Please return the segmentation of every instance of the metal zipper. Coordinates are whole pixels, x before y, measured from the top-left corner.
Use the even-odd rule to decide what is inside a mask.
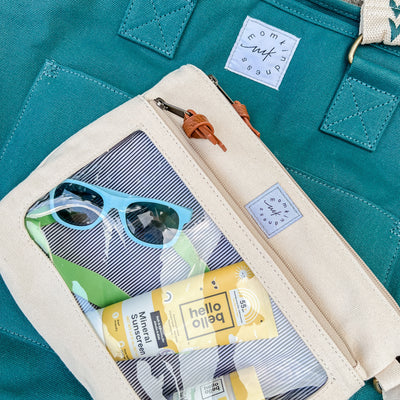
[[[354,257],[383,296],[388,303],[392,306],[396,313],[400,316],[400,307],[384,286],[367,266],[361,258],[343,237],[326,217],[312,201],[311,204],[315,211],[327,222],[331,229],[333,229],[341,242]],[[308,296],[314,305],[324,317],[338,337],[340,338],[348,352],[355,361],[356,359],[342,334],[338,332],[330,317],[326,315],[326,314],[305,284],[298,277],[291,266],[285,260],[281,253],[271,247],[267,244],[274,252],[288,269],[295,280],[301,287]],[[208,75],[209,79],[213,82],[215,86],[222,95],[232,104],[232,100],[222,88],[219,84],[217,79],[212,75]],[[293,180],[291,176],[264,143],[262,143],[268,152],[281,166],[285,174]],[[234,200],[234,198],[227,187],[221,181],[221,184],[224,188],[231,196],[236,205],[246,214],[247,210]],[[246,218],[257,231],[263,235],[262,231],[255,221],[250,218]],[[295,182],[295,183],[301,190],[301,187]]]
[[[305,283],[295,274],[293,269],[289,263],[287,263],[281,253],[270,246],[265,239],[264,242],[274,253],[280,260],[294,279],[303,290],[313,305],[319,312],[329,326],[336,335],[338,339],[333,338],[328,332],[326,332],[336,344],[336,345],[354,368],[358,363],[342,334],[338,331],[332,321],[321,308],[318,302],[310,292]],[[400,317],[400,308],[382,284],[365,264],[360,257],[341,235],[320,210],[311,202],[312,207],[328,224],[334,231],[341,242],[346,248],[355,258],[371,280],[376,286],[383,296],[394,309]],[[208,166],[206,161],[200,154],[195,140],[191,143],[194,151],[191,154],[194,159],[199,158],[203,164],[202,170],[209,176],[214,176],[217,181],[230,197],[231,202],[235,204],[242,212],[243,216],[250,224],[262,237],[263,233],[259,226],[251,218],[247,216],[247,210],[236,201],[232,193],[221,180],[217,178]],[[213,82],[217,93],[223,96],[232,105],[233,101],[229,96],[222,88],[219,84],[217,79],[212,75],[208,75],[209,79]],[[262,143],[265,147],[268,153],[281,165],[280,163],[264,143]],[[293,179],[286,169],[282,166],[285,174],[292,179]],[[179,113],[185,112],[185,110],[179,109]],[[299,184],[293,182],[300,188]],[[175,111],[174,114],[179,115]],[[228,199],[224,199],[229,203]]]
[[[209,140],[212,144],[217,145],[225,152],[227,151],[225,145],[215,136],[214,131],[214,127],[207,118],[207,117],[201,114],[197,114],[193,109],[186,110],[168,103],[164,100],[159,97],[154,100],[156,105],[163,110],[170,112],[182,118],[183,122],[182,128],[183,130],[189,138],[205,139]]]
[[[210,74],[209,73],[208,77],[214,84],[217,88],[224,96],[230,103],[231,104],[235,103],[234,102],[230,97],[223,89],[219,84],[218,80],[217,79],[214,75]]]
[[[220,92],[227,100],[249,128],[257,137],[260,137],[260,132],[254,128],[250,121],[250,116],[247,109],[245,105],[236,100],[237,101],[233,101],[231,98],[224,90],[219,84],[217,78],[213,75],[211,74],[207,76]]]
[[[182,118],[185,118],[185,115],[192,116],[190,115],[194,115],[188,111],[181,108],[168,103],[164,100],[159,97],[154,100],[155,101],[157,106],[162,109],[166,111],[168,111]]]
[[[303,284],[294,273],[292,269],[279,252],[274,249],[265,241],[266,244],[281,261],[293,278],[303,290],[306,295],[308,296],[309,300],[319,312],[331,329],[337,335],[337,340],[326,331],[327,334],[340,350],[342,354],[353,367],[357,366],[357,362],[346,342],[340,333],[336,329],[331,320],[326,315],[318,305],[318,303]],[[229,196],[231,202],[242,211],[243,216],[250,225],[255,228],[258,233],[262,235],[263,233],[255,222],[246,215],[242,206],[234,200],[234,196],[221,180],[219,180],[208,166],[204,158],[200,155],[196,141],[191,141],[191,146],[188,146],[188,150],[194,160],[198,159],[202,161],[202,170],[208,177],[213,176],[219,184]],[[229,204],[229,200],[223,195],[224,200]],[[176,130],[176,127],[173,128],[168,124],[170,130]],[[324,323],[316,317],[319,321],[324,327]],[[156,108],[163,108],[156,104]]]
[[[317,211],[318,214],[324,218],[324,219],[335,232],[338,236],[340,240],[351,253],[357,260],[368,275],[374,282],[378,287],[382,294],[389,302],[400,316],[400,308],[396,301],[392,297],[387,290],[368,267],[366,267],[364,262],[361,258],[347,242],[320,210],[312,203],[313,208]],[[219,84],[217,78],[213,75],[209,74],[208,77],[214,84],[220,93],[233,105],[233,100],[229,96],[223,89]],[[264,143],[263,144],[267,150],[282,167],[285,171],[286,175],[293,179],[287,171],[280,163]],[[258,229],[259,229],[258,225],[254,223],[255,227],[257,225]],[[239,207],[243,210],[246,210],[242,207]],[[297,183],[295,184],[300,187]]]

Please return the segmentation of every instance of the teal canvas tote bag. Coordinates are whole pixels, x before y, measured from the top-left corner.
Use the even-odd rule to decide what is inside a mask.
[[[400,302],[400,217],[399,213],[400,175],[398,130],[400,114],[398,109],[400,80],[399,47],[399,4],[395,1],[365,1],[362,9],[357,1],[325,0],[251,0],[247,1],[175,0],[164,1],[138,0],[96,1],[86,4],[70,0],[62,3],[17,1],[0,5],[2,47],[0,53],[2,106],[0,110],[0,198],[4,196],[26,177],[55,148],[74,133],[102,115],[151,87],[169,72],[184,64],[190,63],[215,76],[229,96],[246,104],[253,126],[261,133],[261,137],[302,188],[358,253],[396,300]],[[0,324],[0,396],[5,399],[22,398],[90,398],[88,394],[69,372],[16,306],[3,281],[1,281]],[[371,381],[354,399],[381,399]],[[363,37],[349,64],[348,53],[361,32]]]

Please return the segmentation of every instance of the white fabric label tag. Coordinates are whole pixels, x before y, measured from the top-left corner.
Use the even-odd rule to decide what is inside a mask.
[[[270,87],[278,90],[296,49],[300,39],[293,35],[260,21],[247,16],[225,66],[226,69]]]
[[[246,206],[247,209],[261,228],[266,234],[268,238],[271,238],[291,225],[302,217],[302,215],[295,205],[280,185],[277,183],[248,204]]]

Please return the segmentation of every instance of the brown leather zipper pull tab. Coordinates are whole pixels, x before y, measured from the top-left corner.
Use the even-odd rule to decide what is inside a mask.
[[[225,146],[214,134],[214,128],[205,116],[201,114],[198,114],[192,110],[188,110],[184,117],[183,128],[186,134],[190,138],[195,138],[206,139],[215,145],[218,145],[225,153],[227,150]]]
[[[215,145],[218,145],[225,153],[227,150],[225,146],[214,134],[214,128],[212,125],[204,115],[198,114],[192,110],[185,110],[181,108],[175,106],[166,102],[160,98],[156,98],[155,101],[157,106],[164,110],[168,111],[177,115],[184,119],[182,128],[188,137],[191,138],[207,139],[208,140]]]
[[[259,137],[260,137],[260,132],[259,132],[254,128],[250,122],[250,117],[248,112],[246,106],[238,101],[233,101],[229,96],[223,89],[219,84],[217,78],[213,75],[209,74],[211,75],[208,75],[209,78],[224,96],[232,105],[235,110],[243,120],[246,124],[252,131],[255,134]]]
[[[252,125],[250,121],[250,117],[246,107],[245,105],[236,100],[232,104],[233,107],[246,124],[252,131],[256,136],[260,137],[260,132],[255,129]]]

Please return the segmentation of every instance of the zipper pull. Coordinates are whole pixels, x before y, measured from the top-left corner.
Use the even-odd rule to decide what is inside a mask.
[[[155,101],[157,106],[162,109],[170,112],[182,118],[185,118],[185,114],[189,114],[188,111],[181,108],[175,106],[166,102],[161,98],[157,98],[153,101]]]
[[[250,117],[248,112],[246,106],[238,101],[233,101],[223,89],[219,84],[217,79],[214,75],[211,74],[207,76],[209,77],[209,78],[224,96],[232,105],[235,110],[243,120],[256,136],[260,137],[260,132],[259,132],[254,128],[250,122]]]
[[[190,109],[186,110],[168,103],[161,98],[156,98],[154,101],[158,107],[162,109],[170,112],[184,119],[182,127],[184,131],[189,138],[193,138],[206,139],[215,145],[218,145],[225,153],[227,149],[225,146],[214,134],[214,128],[212,125],[204,115],[198,114],[194,111]]]

